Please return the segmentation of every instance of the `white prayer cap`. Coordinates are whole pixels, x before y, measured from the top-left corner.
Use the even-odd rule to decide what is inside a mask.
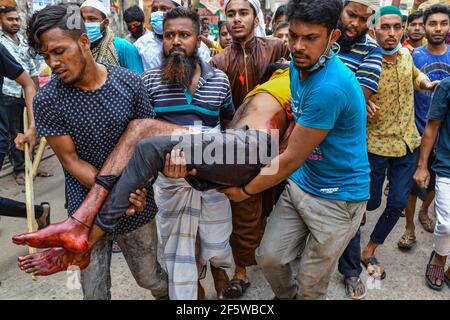
[[[183,6],[183,1],[181,0],[170,0],[173,2],[178,6]]]
[[[380,1],[378,0],[349,0],[352,2],[358,3],[366,6],[373,11],[375,11],[375,12],[379,9],[380,5]]]
[[[109,11],[100,1],[96,0],[87,0],[79,7],[82,8],[87,7],[91,7],[96,9],[103,13],[106,17],[107,16],[111,13]]]

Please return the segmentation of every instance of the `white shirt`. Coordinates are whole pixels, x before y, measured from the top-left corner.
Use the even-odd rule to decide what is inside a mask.
[[[163,41],[159,38],[152,32],[147,32],[134,43],[139,52],[143,63],[144,71],[158,67],[160,67],[162,63]],[[211,59],[210,51],[208,47],[202,42],[198,50],[199,57],[203,60],[208,63]]]

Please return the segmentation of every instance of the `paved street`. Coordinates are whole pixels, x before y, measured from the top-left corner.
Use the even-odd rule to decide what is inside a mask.
[[[424,231],[420,225],[416,226],[418,242],[416,247],[411,251],[406,253],[399,251],[396,244],[403,231],[405,220],[401,218],[393,232],[387,240],[385,245],[378,251],[377,258],[386,265],[387,278],[380,283],[371,283],[366,299],[450,299],[450,290],[446,287],[440,292],[434,292],[426,286],[424,279],[424,273],[431,249],[432,241],[432,235]],[[16,257],[27,253],[27,248],[13,245],[10,241],[12,234],[26,232],[26,220],[5,217],[1,217],[0,224],[0,299],[82,299],[82,293],[73,282],[74,276],[65,272],[48,277],[39,277],[37,281],[32,281],[29,275],[22,272],[17,268]],[[52,222],[57,222],[65,219],[66,215],[64,208],[64,179],[62,171],[56,157],[51,157],[43,162],[42,168],[54,173],[54,177],[46,178],[37,178],[35,182],[35,202],[47,201],[51,203]],[[150,292],[137,286],[121,253],[113,255],[112,268],[112,299],[153,299]],[[274,295],[258,267],[253,267],[249,273],[252,284],[245,296],[246,299],[271,299]],[[0,179],[0,195],[23,201],[25,197],[21,187],[17,186],[11,175]],[[336,272],[332,278],[328,296],[329,299],[345,299],[341,276]],[[362,228],[363,238],[362,243],[365,245],[381,210],[368,214],[366,226]],[[203,281],[208,299],[215,299],[215,295],[210,274]],[[367,281],[367,276],[363,272],[363,280]]]

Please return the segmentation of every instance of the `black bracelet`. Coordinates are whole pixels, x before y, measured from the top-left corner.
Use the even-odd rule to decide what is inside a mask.
[[[246,189],[246,185],[245,185],[241,187],[242,191],[248,196],[250,197],[256,195],[254,194],[249,193]]]
[[[120,177],[120,176],[109,175],[99,176],[99,175],[95,177],[95,183],[101,186],[105,189],[109,191],[111,191],[117,181]]]

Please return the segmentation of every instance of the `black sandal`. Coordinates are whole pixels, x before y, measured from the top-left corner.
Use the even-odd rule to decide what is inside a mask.
[[[250,285],[250,282],[246,282],[242,279],[234,278],[229,283],[229,287],[224,293],[224,297],[228,298],[229,299],[234,299],[242,297]]]
[[[364,288],[365,289],[365,287],[360,277],[357,277],[357,279],[351,279],[356,277],[344,277],[344,281],[346,296],[350,299],[355,300],[359,300],[363,299],[366,295],[368,293],[364,289],[364,293],[360,296],[356,296],[356,291],[357,287],[359,284],[363,284]]]
[[[427,285],[432,289],[438,291],[442,290],[444,282],[448,284],[449,280],[446,281],[444,266],[442,266],[431,264],[431,261],[436,253],[433,249],[428,265],[427,263],[425,278]],[[436,284],[431,281],[430,277],[434,277],[440,280],[441,280],[441,286]]]

